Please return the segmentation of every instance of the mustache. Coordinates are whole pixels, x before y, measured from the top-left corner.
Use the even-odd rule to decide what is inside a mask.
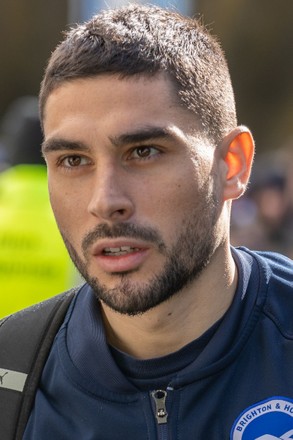
[[[97,225],[93,230],[86,234],[82,241],[82,250],[85,255],[88,250],[97,240],[107,238],[132,238],[142,240],[156,245],[159,249],[161,253],[165,253],[166,247],[158,231],[153,228],[144,226],[140,226],[128,223],[121,223],[110,226],[105,224]]]

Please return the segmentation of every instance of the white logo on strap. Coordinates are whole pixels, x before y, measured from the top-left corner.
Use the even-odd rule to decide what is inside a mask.
[[[22,392],[27,378],[27,374],[7,369],[1,369],[0,367],[0,388],[10,389],[13,390],[17,391]]]

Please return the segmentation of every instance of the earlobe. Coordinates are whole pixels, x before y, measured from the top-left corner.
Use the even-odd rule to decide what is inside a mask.
[[[225,140],[225,155],[224,159],[226,164],[226,179],[224,193],[224,199],[226,200],[239,198],[243,194],[247,186],[249,180],[254,154],[254,143],[253,138],[249,130],[245,127],[239,127],[229,134]]]

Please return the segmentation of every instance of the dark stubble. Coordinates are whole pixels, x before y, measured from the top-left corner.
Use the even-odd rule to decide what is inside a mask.
[[[217,219],[218,205],[215,195],[210,195],[200,207],[190,211],[189,219],[182,227],[172,247],[168,249],[157,230],[144,226],[139,226],[128,223],[120,223],[110,227],[106,224],[101,224],[85,236],[82,242],[84,260],[80,257],[64,233],[61,232],[66,246],[73,262],[83,277],[93,289],[97,298],[119,313],[131,316],[141,314],[168,300],[197,278],[208,264],[215,251],[216,236],[215,227]],[[135,282],[131,281],[131,272],[117,273],[112,274],[119,282],[115,288],[109,289],[95,277],[90,275],[88,271],[89,261],[89,248],[101,238],[122,238],[128,238],[141,239],[155,246],[160,253],[164,256],[166,261],[162,270],[158,273],[154,273],[151,279],[147,281]]]

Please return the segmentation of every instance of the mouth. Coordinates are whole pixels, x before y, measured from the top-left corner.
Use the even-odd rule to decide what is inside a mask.
[[[99,240],[97,244],[92,248],[91,253],[96,257],[117,257],[135,253],[148,249],[150,247],[145,243],[138,240],[132,240],[125,238],[119,238],[117,239],[103,239]]]
[[[98,269],[105,273],[118,273],[134,271],[141,267],[146,261],[149,254],[150,248],[144,244],[137,241],[136,242],[123,239],[118,239],[114,241],[107,240],[101,240],[97,246],[93,250],[93,255],[97,271]]]
[[[102,250],[102,255],[114,257],[130,254],[135,252],[139,252],[140,248],[128,246],[123,246],[119,247],[107,247]]]

